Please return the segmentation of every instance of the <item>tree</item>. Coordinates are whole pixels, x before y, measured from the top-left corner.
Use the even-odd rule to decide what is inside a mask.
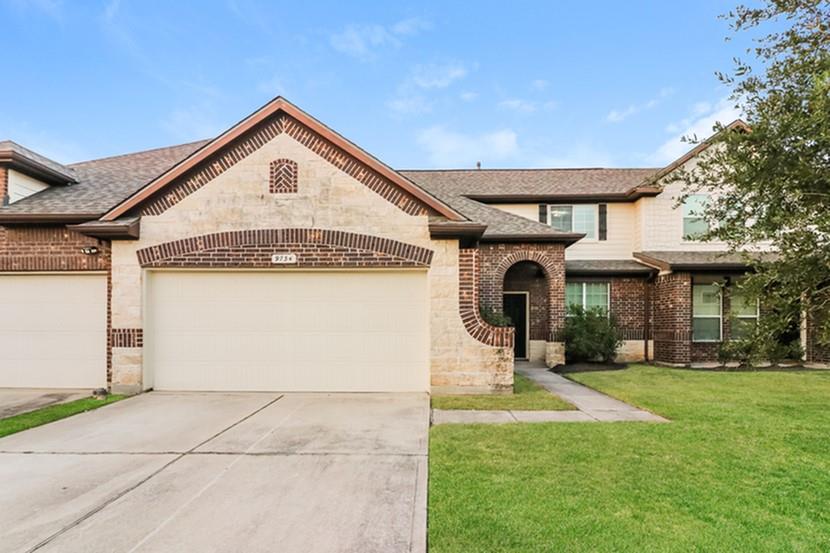
[[[740,6],[723,16],[735,33],[754,31],[762,35],[747,52],[755,58],[755,67],[737,58],[731,74],[717,73],[719,79],[732,88],[732,99],[745,115],[748,126],[726,127],[719,125],[695,168],[678,172],[676,176],[686,181],[684,196],[714,185],[718,192],[711,197],[705,216],[711,227],[704,239],[725,241],[733,251],[752,250],[755,243],[770,242],[778,256],[758,262],[756,256],[745,254],[755,268],[740,284],[746,293],[761,299],[763,315],[751,339],[756,358],[775,358],[779,336],[798,323],[802,309],[818,314],[830,311],[830,0],[766,0],[758,7]],[[830,345],[830,317],[824,316],[815,320],[819,344]],[[695,136],[688,141],[700,143]]]

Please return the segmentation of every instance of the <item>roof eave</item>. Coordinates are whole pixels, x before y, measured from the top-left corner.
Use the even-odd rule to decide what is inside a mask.
[[[560,195],[552,194],[463,194],[466,198],[486,204],[499,203],[539,203],[562,202],[606,202],[610,203],[634,201],[642,197],[652,197],[658,195],[663,191],[657,187],[648,186],[635,188],[625,193],[601,194],[564,194]]]
[[[517,242],[548,243],[563,243],[570,245],[576,242],[585,236],[585,234],[579,233],[545,234],[484,234],[481,239],[482,242],[498,243],[501,242],[508,242],[512,243]]]
[[[480,239],[487,228],[487,225],[474,223],[447,221],[449,222],[435,222],[429,224],[429,230],[432,238],[455,238]]]
[[[97,219],[101,213],[89,213],[85,214],[69,213],[4,213],[0,209],[0,224],[8,225],[19,224],[59,224],[82,223]]]
[[[121,239],[134,240],[140,238],[140,217],[136,217],[131,219],[123,221],[104,222],[98,221],[89,221],[85,223],[67,225],[67,228],[88,236],[105,239]]]
[[[77,179],[69,173],[63,173],[55,170],[37,161],[25,156],[14,150],[2,150],[0,153],[0,165],[6,165],[10,168],[16,170],[43,181],[55,184],[61,184],[78,183]]]

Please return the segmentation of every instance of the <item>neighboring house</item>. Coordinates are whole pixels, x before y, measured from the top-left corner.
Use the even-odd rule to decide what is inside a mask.
[[[716,361],[717,345],[751,324],[758,310],[742,304],[728,292],[721,297],[708,282],[737,278],[747,268],[721,245],[683,239],[704,225],[695,210],[706,198],[682,210],[673,206],[680,184],[655,187],[651,181],[692,160],[696,152],[666,169],[600,169],[395,171],[283,99],[277,98],[215,139],[64,166],[10,142],[0,142],[0,387],[107,387],[128,393],[150,388],[176,390],[417,391],[501,391],[512,386],[514,356],[561,364],[565,352],[559,337],[569,303],[603,307],[617,316],[625,337],[621,358],[679,364]],[[480,316],[479,305],[508,312],[516,329],[492,327]],[[828,362],[828,354],[812,346],[809,326],[802,331],[809,363]]]

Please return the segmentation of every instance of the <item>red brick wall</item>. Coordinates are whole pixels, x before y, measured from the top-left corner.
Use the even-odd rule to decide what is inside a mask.
[[[506,243],[486,243],[480,245],[481,265],[481,278],[480,289],[482,302],[485,306],[498,311],[502,310],[504,278],[511,266],[523,261],[533,261],[545,270],[548,286],[547,296],[548,308],[548,341],[555,341],[556,336],[564,321],[565,313],[565,298],[564,294],[565,282],[564,244]]]
[[[480,251],[475,249],[459,249],[459,309],[462,320],[469,334],[480,342],[494,346],[512,349],[514,341],[514,331],[512,327],[496,327],[489,324],[480,317],[479,298],[481,271]]]
[[[691,362],[691,320],[692,308],[691,277],[690,273],[674,273],[666,275],[660,275],[655,279],[653,298],[653,319],[654,359],[657,361],[676,364],[687,364]]]
[[[806,319],[806,333],[805,356],[807,362],[814,363],[830,363],[830,347],[819,345],[816,327],[822,317],[812,312]]]
[[[646,279],[631,277],[614,277],[609,279],[610,283],[610,309],[616,320],[625,340],[641,340],[645,338],[646,320],[646,287],[649,286]]]
[[[0,227],[0,271],[105,271],[110,269],[111,250],[109,242],[85,236],[61,226],[15,227]],[[100,253],[93,255],[82,254],[81,249],[88,246],[97,247]]]

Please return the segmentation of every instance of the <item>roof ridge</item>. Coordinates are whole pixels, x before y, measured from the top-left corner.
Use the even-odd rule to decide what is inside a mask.
[[[194,141],[166,146],[153,148],[126,153],[85,160],[71,163],[65,166],[70,167],[96,162],[143,154],[189,146],[196,144],[209,142],[213,138],[207,138]]]

